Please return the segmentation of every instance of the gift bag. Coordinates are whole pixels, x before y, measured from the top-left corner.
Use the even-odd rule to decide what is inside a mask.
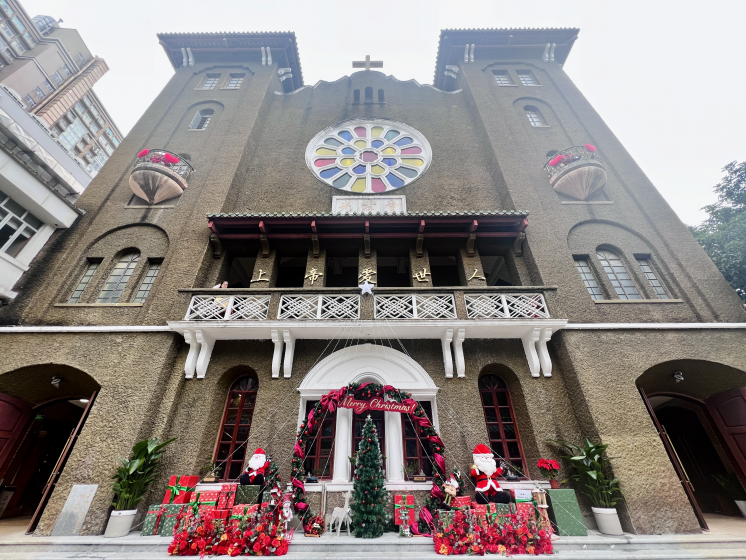
[[[394,517],[396,525],[412,525],[415,521],[415,515],[414,511],[415,503],[413,495],[394,495],[394,510],[395,514]]]
[[[159,533],[160,524],[164,510],[163,508],[163,504],[154,504],[149,506],[146,515],[141,533],[141,535],[158,535]]]
[[[191,498],[191,493],[195,491],[199,478],[196,476],[172,475],[169,480],[169,484],[163,502],[164,504],[177,503],[184,504],[189,502]]]
[[[258,502],[258,498],[261,488],[259,485],[242,485],[237,487],[235,497],[234,505],[245,504],[254,504]]]
[[[184,504],[162,504],[163,512],[159,526],[159,536],[172,537],[175,529],[177,529],[179,524],[179,515],[185,510],[189,508],[189,506]]]

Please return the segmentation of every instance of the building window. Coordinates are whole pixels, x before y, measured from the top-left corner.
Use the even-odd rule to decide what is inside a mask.
[[[575,265],[585,286],[593,300],[600,300],[604,299],[603,293],[598,283],[587,259],[583,257],[575,257]]]
[[[215,462],[225,464],[221,476],[222,481],[236,480],[241,474],[246,451],[245,445],[249,437],[258,388],[258,381],[255,375],[249,375],[240,378],[233,384],[229,392],[221,426],[220,434],[214,458]]]
[[[238,89],[240,88],[245,77],[245,73],[241,73],[239,74],[230,74],[228,81],[224,89]]]
[[[541,114],[538,109],[534,106],[527,106],[523,108],[530,123],[534,127],[544,127],[548,126],[543,119]]]
[[[385,449],[384,413],[381,411],[372,411],[368,410],[361,414],[353,414],[353,443],[352,452],[356,453],[363,438],[362,435],[365,422],[368,415],[370,415],[376,431],[382,456],[386,454]],[[352,470],[354,475],[355,468],[353,464]],[[385,472],[385,461],[382,468]]]
[[[405,473],[409,477],[423,474],[426,476],[431,477],[433,473],[433,455],[430,443],[422,433],[421,427],[415,422],[414,422],[409,414],[400,414],[402,422],[403,444],[403,450]],[[428,418],[432,420],[431,402],[426,401],[419,402],[425,411]]]
[[[101,126],[95,121],[92,122],[88,124],[91,130],[95,133],[96,133],[101,130]]]
[[[78,59],[81,64],[83,64],[85,63],[85,59],[83,55],[79,51],[78,55]]]
[[[204,81],[199,89],[204,90],[211,90],[215,88],[220,77],[220,74],[207,74]]]
[[[37,104],[36,103],[30,95],[27,95],[23,98],[27,105],[31,106],[29,107],[33,107]]]
[[[479,390],[491,449],[499,460],[504,459],[519,469],[522,476],[528,475],[510,396],[507,386],[501,378],[492,374],[486,374],[479,378]]]
[[[62,69],[65,74],[69,76],[70,74],[71,76],[71,72],[70,70],[66,64],[63,64],[63,65]]]
[[[59,137],[60,141],[67,150],[72,150],[80,141],[86,133],[85,127],[81,121],[76,118],[65,130]],[[61,126],[65,120],[60,120],[60,124]]]
[[[517,74],[522,85],[527,86],[536,86],[540,85],[536,79],[533,73],[529,70],[517,70]]]
[[[67,303],[75,304],[79,302],[85,289],[90,282],[99,265],[99,262],[88,262],[86,269],[81,278],[78,284],[68,300]]]
[[[7,16],[10,17],[14,15],[14,12],[6,0],[0,0],[0,7]]]
[[[353,103],[355,104],[359,104],[360,102],[360,91],[359,89],[355,89],[353,93]]]
[[[161,264],[160,262],[149,262],[148,268],[145,275],[142,280],[135,296],[132,301],[135,303],[144,303],[150,291],[159,271]]]
[[[378,103],[385,103],[385,94],[383,89],[378,89],[377,95]]]
[[[45,95],[42,90],[38,87],[37,86],[34,90],[34,92],[37,96],[40,99],[44,99]]]
[[[74,107],[78,114],[83,115],[85,111],[85,107],[79,102],[77,102]]]
[[[6,38],[10,40],[11,39],[15,36],[15,33],[6,22],[2,22],[1,24],[0,22],[0,31]]]
[[[333,475],[333,453],[335,437],[336,416],[336,412],[332,413],[327,412],[317,420],[313,432],[309,435],[309,439],[305,451],[305,458],[303,466],[306,473],[324,479],[331,479]],[[318,402],[319,401],[308,401],[306,405],[306,418]]]
[[[106,133],[109,137],[116,148],[119,144],[119,141],[113,131],[109,128],[107,128]]]
[[[14,56],[8,45],[4,40],[0,38],[0,53],[1,53],[6,57],[7,61],[12,61],[14,58]]]
[[[4,252],[12,257],[16,257],[31,238],[42,227],[43,222],[36,217],[19,204],[0,190],[0,251]]]
[[[202,130],[206,129],[210,122],[213,116],[214,112],[212,109],[202,109],[196,113],[191,123],[190,124],[189,129],[194,130]]]
[[[642,299],[626,268],[619,257],[613,252],[607,250],[597,251],[597,256],[614,288],[619,299]]]
[[[507,70],[494,70],[492,71],[495,81],[500,86],[510,86],[514,85],[514,84]]]
[[[10,43],[11,46],[18,55],[20,55],[24,53],[28,50],[18,39],[13,39]]]
[[[60,72],[54,72],[52,75],[53,78],[57,84],[61,84],[63,80],[62,76],[58,73]]]
[[[29,48],[33,48],[35,47],[37,43],[36,42],[28,31],[26,31],[22,35],[29,47]]]
[[[19,16],[13,16],[11,20],[14,25],[20,34],[26,31],[26,28],[18,17]]]
[[[366,87],[364,91],[365,96],[363,101],[367,104],[372,104],[373,102],[373,88],[371,87]]]
[[[52,92],[54,89],[52,85],[48,80],[44,80],[43,85],[44,85],[48,92]]]
[[[645,256],[636,256],[636,260],[640,266],[642,271],[659,299],[670,299],[658,277],[654,268],[653,267],[649,257]]]
[[[50,129],[50,131],[53,137],[58,137],[61,132],[58,126],[52,126]]]
[[[108,277],[95,303],[117,303],[127,283],[139,260],[140,255],[139,252],[128,252],[120,257]]]

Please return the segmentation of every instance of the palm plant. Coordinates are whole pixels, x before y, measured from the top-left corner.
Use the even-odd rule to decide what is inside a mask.
[[[176,437],[159,444],[157,438],[137,442],[132,450],[132,459],[121,459],[122,466],[118,467],[116,473],[113,477],[112,489],[114,493],[113,507],[117,510],[129,510],[136,509],[139,503],[144,497],[150,484],[155,481],[159,465],[159,460],[164,452],[164,447],[174,441]]]
[[[614,508],[618,501],[623,501],[624,497],[617,478],[610,478],[606,475],[609,470],[609,458],[605,455],[608,445],[595,444],[586,438],[583,446],[578,446],[562,440],[551,440],[562,449],[569,451],[569,455],[562,455],[561,458],[566,460],[572,465],[572,473],[568,479],[580,483],[583,492],[590,500],[593,507],[604,508]]]

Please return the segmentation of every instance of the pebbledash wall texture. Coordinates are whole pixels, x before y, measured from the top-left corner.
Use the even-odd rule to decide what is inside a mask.
[[[192,474],[219,457],[227,395],[234,382],[248,374],[259,383],[246,448],[263,447],[276,459],[286,482],[301,405],[299,383],[335,350],[389,345],[418,364],[437,388],[434,408],[450,468],[469,469],[473,447],[490,439],[479,390],[480,376],[498,375],[509,388],[524,473],[539,477],[536,460],[558,455],[548,440],[580,442],[586,437],[609,444],[612,465],[628,500],[620,509],[625,530],[638,533],[696,532],[700,526],[640,394],[679,394],[700,402],[746,384],[743,306],[683,224],[561,68],[579,34],[576,29],[442,31],[433,87],[366,69],[335,81],[305,86],[293,33],[179,34],[158,35],[175,74],[78,201],[85,213],[74,228],[56,233],[15,288],[21,295],[2,309],[0,393],[22,399],[35,410],[56,401],[98,394],[37,527],[37,534],[50,534],[73,484],[99,484],[82,533],[101,534],[110,511],[109,481],[119,461],[140,438],[179,438],[168,450],[160,477],[141,506],[160,501],[170,474]],[[358,275],[394,257],[410,285],[376,286],[371,296],[453,294],[454,317],[420,319],[432,331],[463,332],[463,371],[458,371],[459,345],[426,333],[413,317],[410,336],[396,331],[396,318],[380,322],[367,307],[359,320],[279,318],[282,296],[357,294]],[[369,168],[356,175],[361,159],[345,168],[336,144],[307,156],[309,142],[327,127],[333,137],[352,119],[358,124],[403,123],[425,137],[433,154],[405,155],[406,143],[376,157],[378,163],[422,157],[420,164],[401,162],[401,179],[414,172],[415,180],[380,193],[349,190],[357,176],[384,177]],[[183,194],[155,205],[133,195],[129,182],[141,150],[165,149],[194,167]],[[375,234],[374,215],[358,229],[332,211],[333,197],[402,196],[422,230],[393,222]],[[464,298],[541,294],[550,316],[474,317]],[[196,297],[227,310],[229,296],[268,295],[264,316],[242,319],[233,311],[218,317],[185,319]],[[570,154],[555,170],[583,183],[584,163],[604,169],[604,181],[580,197],[553,188],[545,164],[557,155]],[[341,190],[317,178],[316,154],[327,154],[351,179]],[[308,277],[293,285],[286,265],[295,259],[324,274],[311,286]],[[335,257],[357,263],[357,276],[345,286],[333,283]],[[483,214],[519,215],[519,229],[485,229]],[[226,293],[209,289],[235,272],[238,262],[251,280],[234,280]],[[124,277],[115,275],[117,262],[135,250],[140,256]],[[152,264],[161,264],[147,297],[136,297]],[[429,485],[401,481],[391,488],[407,488],[423,501]],[[435,271],[455,266],[460,283],[435,281]],[[91,263],[98,266],[77,300],[70,299]],[[459,223],[431,226],[434,216],[460,212]],[[122,293],[102,304],[100,293],[112,281]],[[282,223],[283,215],[308,215],[308,226]],[[727,453],[729,469],[743,476],[737,452]],[[540,336],[549,349],[532,368],[531,349],[541,349]],[[327,499],[327,510],[342,501],[343,485]],[[322,334],[310,335],[298,326],[313,320]],[[347,384],[366,373],[336,371]],[[309,492],[312,507],[320,508],[321,492]],[[600,261],[601,251],[613,252],[619,262]],[[412,275],[423,268],[434,273],[420,282]],[[641,265],[649,263],[663,296]],[[211,334],[207,327],[223,326],[226,336]],[[329,477],[342,485],[341,467]],[[581,497],[583,512],[591,522],[590,507]],[[340,235],[316,232],[325,224]],[[58,389],[49,383],[54,375],[63,378]],[[671,379],[673,371],[683,372],[683,383]],[[336,434],[336,446],[351,435]]]

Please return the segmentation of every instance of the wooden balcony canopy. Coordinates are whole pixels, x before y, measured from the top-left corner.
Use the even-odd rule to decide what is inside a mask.
[[[527,212],[515,210],[495,211],[432,212],[391,214],[348,214],[340,215],[321,213],[224,213],[207,215],[211,231],[222,240],[245,239],[297,239],[368,238],[372,239],[381,238],[467,238],[473,233],[476,237],[496,237],[515,238],[528,227]]]

